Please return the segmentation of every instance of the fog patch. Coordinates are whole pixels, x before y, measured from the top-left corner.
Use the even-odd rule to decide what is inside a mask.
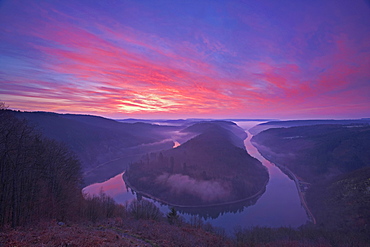
[[[268,147],[264,145],[258,144],[257,142],[253,142],[253,146],[255,146],[259,152],[262,151],[262,153],[268,153],[269,156],[274,156],[276,158],[286,158],[290,157],[291,158],[296,157],[296,154],[290,152],[288,153],[277,153],[273,151],[273,150]]]
[[[219,181],[212,180],[212,181],[201,180],[197,180],[190,177],[186,175],[180,174],[172,174],[164,173],[156,178],[155,182],[166,186],[170,189],[171,193],[178,194],[182,194],[187,193],[199,197],[203,202],[208,202],[227,199],[231,193],[231,188],[226,184]]]

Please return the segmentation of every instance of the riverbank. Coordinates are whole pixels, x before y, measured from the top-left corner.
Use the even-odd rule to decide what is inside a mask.
[[[157,202],[168,205],[173,207],[185,209],[192,208],[206,208],[213,207],[226,206],[234,204],[246,202],[257,198],[264,193],[265,190],[269,180],[266,181],[262,188],[258,192],[253,195],[243,199],[220,203],[216,203],[204,205],[205,204],[195,205],[187,205],[175,204],[161,199],[157,197],[153,196],[148,193],[139,190],[132,185],[129,181],[127,177],[124,172],[122,176],[124,183],[125,181],[126,188],[129,188],[139,196],[143,196],[151,199]]]
[[[314,224],[316,224],[316,220],[313,214],[309,208],[306,201],[305,196],[301,190],[302,187],[300,183],[302,182],[297,177],[289,168],[283,165],[276,163],[269,159],[269,156],[265,154],[265,155],[261,152],[259,152],[261,156],[277,167],[285,174],[291,179],[293,180],[296,186],[297,190],[301,203],[305,210],[309,221],[313,223]],[[261,146],[254,142],[253,143],[253,144],[257,149],[259,151],[258,147]]]
[[[291,177],[295,183],[297,189],[301,202],[301,203],[305,210],[307,214],[309,221],[310,221],[314,224],[316,224],[316,220],[313,214],[309,208],[307,204],[305,196],[303,191],[302,190],[301,180],[299,180],[296,176],[290,169],[283,165],[274,163],[279,169],[289,177]]]

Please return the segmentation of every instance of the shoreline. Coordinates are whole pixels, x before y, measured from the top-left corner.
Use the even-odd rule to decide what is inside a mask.
[[[295,184],[300,198],[301,204],[304,208],[306,212],[308,219],[308,220],[314,224],[316,224],[316,220],[313,214],[310,210],[307,204],[305,197],[300,188],[300,185],[299,180],[296,176],[290,169],[283,165],[279,164],[276,163],[266,157],[259,151],[258,146],[260,146],[256,143],[257,145],[255,146],[262,157],[263,157],[271,163],[275,165],[277,167],[285,174],[291,179],[293,180]]]
[[[284,173],[289,176],[290,175],[295,183],[300,199],[302,206],[304,207],[308,217],[309,221],[310,221],[314,224],[316,224],[316,220],[313,214],[310,210],[307,204],[305,197],[300,188],[300,182],[299,180],[292,171],[288,168],[286,166],[275,163],[272,164],[274,164]]]
[[[159,198],[153,196],[145,192],[137,190],[128,180],[125,171],[122,176],[122,178],[126,186],[126,188],[129,188],[137,194],[138,194],[156,201],[160,203],[165,204],[169,206],[185,209],[190,208],[205,208],[223,206],[231,205],[248,201],[256,198],[264,193],[266,189],[266,187],[269,181],[269,177],[266,181],[263,187],[257,192],[251,196],[242,199],[229,202],[220,203],[216,203],[207,205],[181,205],[168,202]]]

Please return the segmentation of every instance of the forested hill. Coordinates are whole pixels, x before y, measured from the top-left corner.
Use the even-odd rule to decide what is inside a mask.
[[[268,173],[259,161],[249,155],[245,149],[234,143],[240,143],[247,136],[233,123],[217,121],[200,123],[195,124],[182,131],[187,132],[198,133],[195,137],[176,148],[157,153],[148,154],[142,160],[131,165],[125,174],[125,181],[136,190],[173,205],[189,206],[196,205],[211,205],[245,199],[263,191],[268,180]]]
[[[340,230],[351,231],[355,231],[367,236],[370,241],[370,231],[369,227],[370,223],[370,212],[369,208],[370,202],[370,195],[369,191],[370,187],[370,167],[368,166],[336,177],[313,185],[311,187],[307,192],[307,199],[310,207],[317,220],[318,226],[324,226],[328,229],[332,229],[339,228]]]
[[[259,151],[266,157],[275,163],[285,165],[300,177],[309,182],[313,182],[328,178],[355,170],[366,166],[370,166],[370,125],[366,124],[362,125],[329,125],[319,125],[284,128],[280,128],[268,129],[253,137],[252,140],[257,146]]]
[[[242,129],[234,123],[232,122],[220,120],[214,120],[212,121],[196,123],[182,130],[181,132],[187,133],[191,133],[200,134],[206,132],[214,132],[216,136],[217,135],[223,134],[225,138],[235,146],[239,147],[244,149],[244,139],[247,138],[247,133]]]
[[[25,119],[45,136],[51,139],[59,141],[67,145],[78,157],[82,164],[85,185],[103,181],[123,171],[129,163],[138,160],[144,154],[151,151],[166,149],[173,146],[173,142],[169,137],[168,133],[178,129],[175,127],[154,125],[147,123],[123,123],[101,117],[88,115],[61,114],[45,112],[28,112],[8,111],[20,119]]]
[[[330,119],[326,120],[325,119],[319,120],[299,120],[277,121],[271,121],[257,125],[249,130],[253,135],[256,135],[261,132],[268,129],[273,128],[287,128],[289,127],[308,126],[325,124],[348,125],[357,125],[370,124],[370,118],[364,118],[362,119],[355,119],[333,120]]]
[[[301,180],[311,183],[307,192],[307,203],[316,218],[317,225],[329,228],[337,228],[347,231],[358,231],[370,236],[370,217],[369,213],[370,197],[369,191],[370,185],[370,124],[357,122],[349,124],[329,124],[283,128],[275,128],[266,130],[253,137],[252,140],[262,155],[274,163],[288,168]]]

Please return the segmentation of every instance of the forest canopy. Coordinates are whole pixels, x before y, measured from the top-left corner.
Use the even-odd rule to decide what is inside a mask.
[[[241,146],[246,135],[244,131],[240,131],[236,125],[229,122],[216,121],[212,122],[197,123],[184,130],[198,133],[195,137],[175,148],[156,153],[147,154],[141,161],[133,163],[125,173],[124,178],[129,187],[140,193],[173,205],[188,206],[202,205],[203,206],[230,203],[254,197],[262,193],[268,180],[268,174],[265,167],[256,159],[250,156]]]

